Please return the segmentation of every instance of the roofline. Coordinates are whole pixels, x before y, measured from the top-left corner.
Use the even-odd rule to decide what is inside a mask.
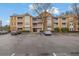
[[[23,14],[16,14],[9,17],[18,16],[27,16],[25,15],[29,16],[33,16],[27,13]]]

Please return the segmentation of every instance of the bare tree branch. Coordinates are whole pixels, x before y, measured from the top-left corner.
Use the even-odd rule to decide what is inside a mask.
[[[32,5],[33,9],[32,10],[38,14],[38,16],[39,14],[41,19],[42,19],[43,28],[45,28],[46,23],[45,25],[46,18],[46,13],[49,8],[49,11],[52,7],[52,4],[50,3],[33,3]],[[40,13],[44,12],[45,14],[44,16]],[[41,15],[40,16],[40,14],[41,14]]]

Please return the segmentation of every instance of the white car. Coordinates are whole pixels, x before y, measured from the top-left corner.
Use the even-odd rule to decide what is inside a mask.
[[[7,34],[8,32],[9,31],[2,30],[1,32],[0,30],[0,34]]]
[[[53,35],[52,34],[52,32],[50,31],[46,31],[43,33],[47,36]]]

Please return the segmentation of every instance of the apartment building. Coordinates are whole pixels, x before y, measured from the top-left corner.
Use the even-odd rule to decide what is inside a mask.
[[[19,31],[17,30],[24,31],[36,32],[47,31],[53,31],[56,29],[54,28],[59,28],[61,32],[62,27],[63,28],[68,28],[69,31],[79,31],[79,25],[78,20],[76,15],[70,15],[72,14],[68,15],[61,16],[55,17],[50,14],[51,13],[46,12],[42,12],[42,13],[35,17],[32,16],[26,13],[27,14],[17,15],[12,15],[11,17],[10,26],[10,30],[13,31],[14,30]]]
[[[42,31],[42,21],[40,17],[38,15],[37,17],[33,17],[32,22],[33,20],[32,25],[33,23],[33,29],[32,27],[33,31],[34,32],[38,32]]]
[[[11,16],[9,17],[11,17],[10,24],[10,31],[31,31],[32,33],[32,16],[26,13],[26,14],[19,15],[15,14]]]
[[[66,16],[67,20],[67,27],[69,31],[79,31],[78,26],[79,26],[78,23],[78,17],[75,15],[71,14]]]
[[[0,32],[2,29],[2,20],[0,20]]]

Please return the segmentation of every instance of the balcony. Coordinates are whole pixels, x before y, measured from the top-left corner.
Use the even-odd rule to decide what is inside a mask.
[[[35,21],[32,22],[34,23],[41,23],[43,21],[37,20]]]
[[[17,18],[17,22],[22,22],[23,19],[21,18]]]
[[[62,20],[62,23],[66,23],[66,20]]]
[[[33,25],[33,28],[42,28],[42,26],[37,25]]]
[[[20,23],[23,21],[16,21]]]
[[[17,22],[18,25],[22,25],[24,23],[20,22]]]
[[[58,23],[58,20],[54,20],[54,23]]]
[[[63,22],[62,25],[65,26],[66,26],[66,23]]]
[[[18,28],[18,31],[22,31],[22,28]]]
[[[62,25],[63,29],[64,28],[68,27],[66,25]]]
[[[17,25],[17,28],[22,28],[22,25]]]
[[[30,27],[30,25],[26,25],[25,27]]]
[[[58,25],[56,24],[54,24],[54,28],[58,28]]]

